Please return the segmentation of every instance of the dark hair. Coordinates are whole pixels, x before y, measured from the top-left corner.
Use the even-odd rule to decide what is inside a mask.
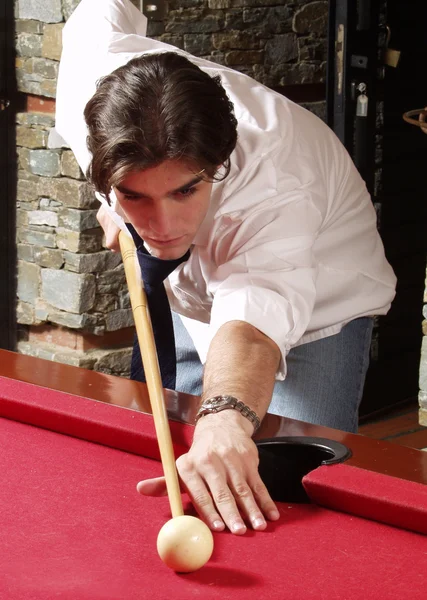
[[[230,156],[237,142],[237,123],[233,110],[233,106],[221,84],[219,76],[211,77],[183,56],[173,52],[146,54],[135,58],[98,82],[95,94],[87,104],[84,113],[89,132],[87,143],[93,159],[86,174],[97,190],[108,196],[111,187],[118,184],[130,171],[141,170],[156,166],[166,160],[182,160],[198,171],[204,170],[206,178],[221,180],[230,172]],[[215,174],[221,164],[225,170],[221,169],[221,177]]]

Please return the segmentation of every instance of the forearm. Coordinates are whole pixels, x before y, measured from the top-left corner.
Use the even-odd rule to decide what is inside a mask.
[[[279,348],[273,341],[251,325],[242,321],[233,321],[223,325],[218,331],[211,343],[206,362],[203,386],[203,400],[224,394],[234,396],[249,406],[262,419],[266,412],[271,400],[276,374],[281,357]]]

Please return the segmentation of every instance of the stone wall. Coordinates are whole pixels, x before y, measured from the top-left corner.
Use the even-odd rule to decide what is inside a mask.
[[[20,352],[105,372],[128,375],[133,334],[132,316],[120,257],[105,249],[101,230],[96,221],[97,202],[70,150],[64,147],[57,148],[51,133],[54,123],[56,80],[61,50],[61,34],[64,23],[77,5],[79,0],[16,0],[17,81],[23,108],[17,115],[18,190],[17,201],[18,293],[17,319],[20,326],[18,348]],[[242,71],[274,89],[323,83],[325,78],[327,1],[298,0],[171,0],[167,6],[164,21],[149,21],[149,35],[195,54]],[[324,100],[307,105],[321,116],[324,112]]]

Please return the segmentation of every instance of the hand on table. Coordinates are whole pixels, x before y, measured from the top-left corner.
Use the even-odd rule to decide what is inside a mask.
[[[219,413],[202,417],[196,426],[193,442],[189,452],[177,459],[177,469],[183,486],[200,516],[212,530],[220,531],[224,529],[224,523],[234,534],[242,534],[246,532],[245,521],[249,521],[253,529],[262,530],[266,527],[265,517],[271,520],[279,519],[278,510],[269,495],[258,473],[258,451],[251,437],[254,428],[247,419],[234,410],[226,410]],[[141,494],[155,496],[167,494],[164,478],[157,478],[140,482],[136,488]]]

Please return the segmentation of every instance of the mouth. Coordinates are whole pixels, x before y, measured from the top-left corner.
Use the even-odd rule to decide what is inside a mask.
[[[178,237],[165,240],[158,239],[145,237],[145,241],[151,246],[159,247],[163,247],[173,245],[178,243],[183,240],[185,236],[183,235]]]

